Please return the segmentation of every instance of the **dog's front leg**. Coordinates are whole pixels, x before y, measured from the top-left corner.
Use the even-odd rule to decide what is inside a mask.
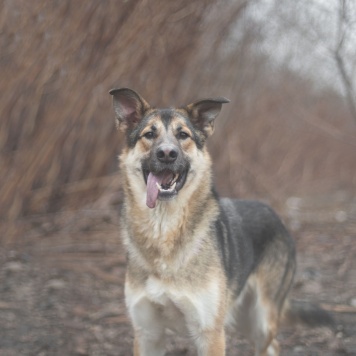
[[[145,333],[139,332],[135,332],[134,347],[134,356],[165,356],[165,346],[164,339],[163,335],[154,335]]]
[[[196,344],[199,356],[225,356],[225,333],[223,327],[221,330],[217,330],[202,332],[200,336],[196,340]]]
[[[165,348],[164,327],[161,318],[161,314],[157,306],[144,297],[139,300],[130,310],[130,314],[134,327],[135,332],[134,349],[134,356],[164,356],[165,352]]]

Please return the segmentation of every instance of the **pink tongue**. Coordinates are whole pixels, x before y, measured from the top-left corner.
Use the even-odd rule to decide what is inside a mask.
[[[159,185],[163,184],[161,183],[167,184],[172,178],[172,173],[168,171],[166,172],[161,173],[158,175],[154,175],[150,172],[147,179],[147,189],[146,204],[149,208],[153,208],[156,206],[156,202],[159,192],[159,190],[156,183]]]

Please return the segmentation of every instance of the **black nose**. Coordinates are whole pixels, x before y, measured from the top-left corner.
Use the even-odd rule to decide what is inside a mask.
[[[157,148],[156,155],[159,161],[163,162],[164,163],[171,163],[175,161],[177,159],[178,155],[178,150],[174,145],[166,144],[162,144]]]

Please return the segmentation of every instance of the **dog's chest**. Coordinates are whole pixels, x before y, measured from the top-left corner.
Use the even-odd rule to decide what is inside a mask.
[[[146,298],[155,306],[154,308],[159,312],[155,314],[159,317],[157,321],[166,327],[182,335],[187,335],[188,331],[186,325],[186,319],[184,313],[184,302],[182,298],[182,294],[178,292],[173,288],[170,287],[155,277],[151,277],[146,281],[145,292]]]
[[[145,291],[147,296],[152,302],[165,306],[173,299],[171,298],[175,299],[174,296],[174,292],[158,279],[154,277],[149,277],[146,282]]]
[[[166,326],[180,333],[187,333],[187,324],[194,328],[203,328],[208,327],[213,324],[217,312],[219,301],[219,291],[217,283],[212,283],[202,290],[195,290],[192,286],[178,285],[173,285],[169,283],[165,283],[159,279],[152,276],[147,279],[145,287],[145,294],[148,299],[159,308],[162,319]]]

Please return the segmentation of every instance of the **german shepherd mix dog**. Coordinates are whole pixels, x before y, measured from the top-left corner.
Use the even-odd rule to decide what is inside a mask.
[[[120,157],[120,163],[124,193],[124,202],[122,210],[122,236],[128,252],[128,262],[125,287],[126,304],[135,331],[134,356],[159,356],[165,354],[164,336],[167,329],[193,339],[199,355],[219,356],[225,354],[225,329],[239,330],[254,344],[256,355],[278,355],[279,347],[276,338],[279,325],[283,322],[302,322],[310,325],[329,324],[333,321],[326,311],[309,304],[287,300],[287,295],[292,283],[295,271],[295,249],[291,238],[280,220],[270,207],[258,202],[232,199],[219,199],[213,188],[210,157],[206,147],[206,140],[213,132],[215,120],[224,104],[230,101],[224,98],[205,99],[177,109],[172,108],[154,109],[140,95],[129,88],[111,90],[118,128],[126,134],[126,145]]]

